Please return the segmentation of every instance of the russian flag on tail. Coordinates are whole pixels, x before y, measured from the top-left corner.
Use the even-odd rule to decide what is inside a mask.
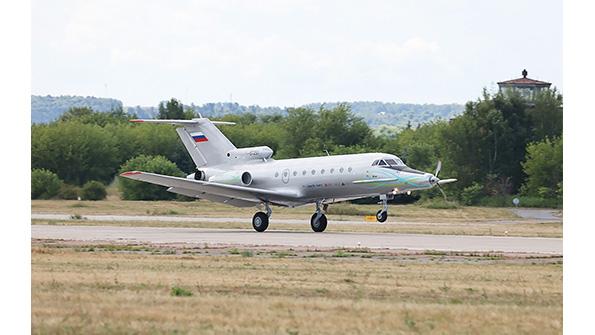
[[[200,142],[204,142],[208,141],[208,138],[201,132],[191,132],[190,134],[193,139],[196,143]]]

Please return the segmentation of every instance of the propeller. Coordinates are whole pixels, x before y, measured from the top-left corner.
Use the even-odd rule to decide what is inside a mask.
[[[445,202],[447,201],[447,197],[445,193],[441,187],[440,188],[440,184],[436,184],[436,185],[441,193],[442,193]]]
[[[439,190],[442,194],[444,198],[445,201],[447,201],[447,197],[440,185],[456,182],[458,180],[453,178],[449,179],[446,179],[442,180],[438,178],[438,176],[441,170],[442,166],[442,162],[439,160],[437,164],[436,169],[434,175],[431,180],[432,183],[435,183]]]
[[[441,169],[442,165],[441,161],[439,160],[437,164],[437,165],[434,175],[436,177],[438,177],[438,175]]]

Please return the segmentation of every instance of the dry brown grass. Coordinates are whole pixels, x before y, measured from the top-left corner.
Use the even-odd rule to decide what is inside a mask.
[[[562,325],[562,266],[559,260],[555,262],[475,257],[467,257],[463,260],[442,255],[410,256],[369,255],[365,249],[360,253],[303,253],[285,250],[282,258],[277,252],[256,251],[252,254],[218,249],[173,250],[178,254],[171,255],[154,246],[85,247],[57,244],[48,245],[34,241],[32,252],[32,333],[91,333],[314,334],[376,333],[381,334],[409,333],[496,334],[560,334]],[[194,293],[189,297],[176,297],[169,293],[174,285]]]
[[[186,215],[206,217],[219,217],[226,216],[251,218],[256,208],[238,208],[204,200],[188,202],[170,201],[127,201],[112,199],[101,201],[32,200],[32,212],[49,213],[107,214],[144,215]],[[390,216],[409,221],[425,221],[429,220],[450,221],[512,220],[519,218],[507,208],[465,207],[454,209],[429,209],[414,205],[391,205],[389,212]],[[357,205],[345,203],[329,205],[329,215],[336,219],[351,220],[363,220],[364,215],[374,215],[380,207],[379,205]],[[274,208],[274,216],[280,218],[308,218],[314,211],[314,206],[303,206],[296,208]]]

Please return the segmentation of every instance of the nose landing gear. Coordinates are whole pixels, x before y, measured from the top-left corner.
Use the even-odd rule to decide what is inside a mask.
[[[386,221],[388,216],[388,198],[386,194],[384,194],[379,197],[382,203],[383,207],[383,208],[376,213],[376,218],[378,222],[382,223]]]
[[[322,232],[326,229],[327,225],[327,219],[324,213],[326,210],[328,206],[326,204],[322,206],[322,202],[317,200],[316,205],[316,212],[312,215],[311,220],[311,227],[314,232]]]

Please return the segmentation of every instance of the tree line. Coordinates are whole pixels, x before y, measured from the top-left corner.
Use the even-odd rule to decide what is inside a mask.
[[[266,145],[274,150],[276,159],[355,153],[370,152],[383,152],[395,154],[400,157],[410,166],[420,170],[433,171],[439,159],[443,164],[441,177],[456,178],[460,180],[446,188],[448,196],[467,204],[477,204],[488,198],[504,198],[512,195],[521,194],[561,202],[562,187],[562,96],[556,90],[545,90],[530,101],[513,92],[490,94],[484,91],[481,97],[466,104],[464,113],[447,121],[438,121],[414,127],[410,124],[401,132],[389,135],[376,135],[364,120],[354,115],[348,104],[340,104],[329,107],[322,105],[317,108],[290,108],[285,115],[228,114],[218,119],[237,122],[235,126],[221,126],[222,132],[238,147]],[[91,180],[109,184],[125,162],[139,156],[161,156],[171,162],[183,173],[192,173],[194,166],[172,126],[134,124],[127,121],[135,116],[124,113],[120,108],[108,113],[98,113],[89,108],[72,108],[53,123],[32,126],[32,168],[45,169],[53,172],[66,183],[80,186]],[[159,118],[195,118],[197,113],[174,98],[158,106]],[[427,192],[427,196],[435,196],[436,192]]]

